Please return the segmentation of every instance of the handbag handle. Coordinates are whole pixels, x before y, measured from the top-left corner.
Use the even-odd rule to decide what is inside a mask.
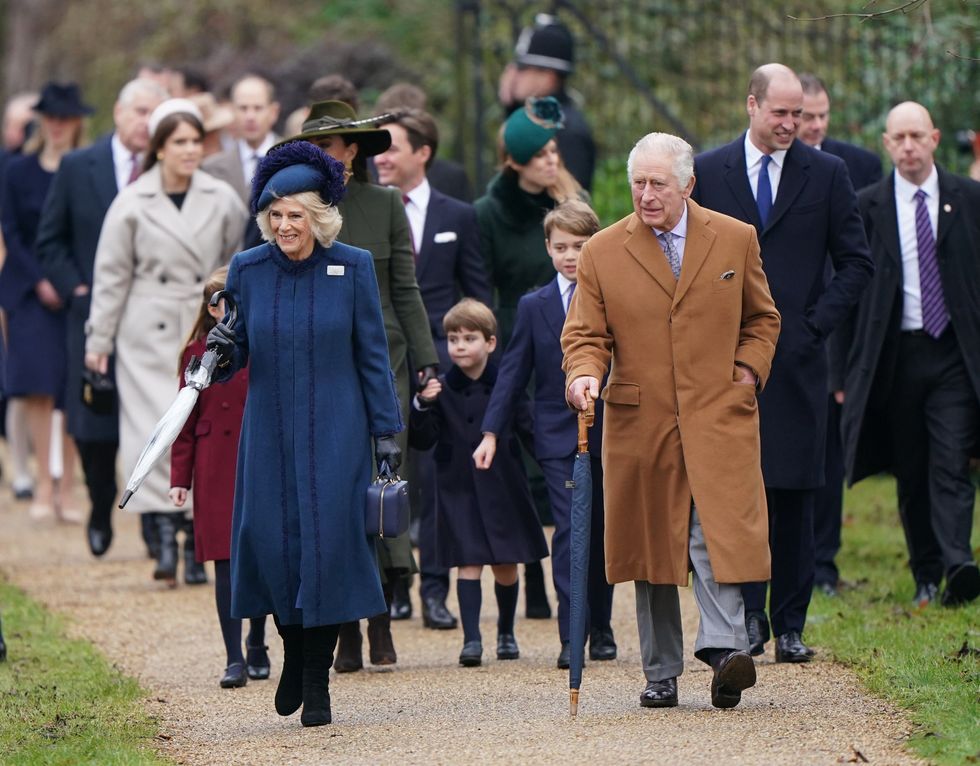
[[[387,460],[382,460],[378,467],[377,481],[383,479],[390,483],[400,481],[399,475],[389,467]]]

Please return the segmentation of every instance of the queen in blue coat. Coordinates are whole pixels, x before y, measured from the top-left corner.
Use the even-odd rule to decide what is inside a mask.
[[[222,322],[209,334],[209,342],[218,346],[222,356],[221,378],[249,363],[250,378],[237,466],[231,553],[233,617],[246,618],[272,613],[284,643],[284,666],[275,702],[278,713],[288,716],[303,705],[302,724],[317,725],[331,722],[328,675],[340,623],[373,616],[386,609],[373,546],[364,532],[365,491],[372,478],[372,436],[376,458],[396,462],[401,456],[392,436],[403,428],[391,367],[371,253],[333,241],[342,224],[335,205],[343,194],[343,166],[310,143],[296,142],[271,150],[260,164],[253,183],[252,208],[266,243],[233,256],[226,285],[239,307],[238,321],[231,330]]]

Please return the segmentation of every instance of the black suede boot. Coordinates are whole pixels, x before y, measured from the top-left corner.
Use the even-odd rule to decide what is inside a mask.
[[[391,632],[391,605],[393,598],[395,584],[390,580],[383,586],[386,608],[385,612],[368,619],[367,633],[368,637],[370,661],[372,665],[390,665],[398,662]]]
[[[184,582],[189,585],[206,584],[208,581],[204,565],[196,560],[193,521],[192,517],[185,517],[182,523],[184,534],[183,548],[184,570]]]
[[[160,551],[156,567],[153,574],[153,579],[166,581],[172,587],[176,587],[176,575],[178,555],[178,546],[176,538],[176,518],[178,514],[161,512],[154,514],[157,526]]]
[[[304,630],[301,624],[281,625],[278,619],[274,616],[275,625],[283,641],[284,656],[281,674],[275,697],[275,709],[280,716],[288,716],[297,711],[303,702],[304,650]]]
[[[302,687],[303,709],[301,716],[301,724],[306,727],[319,726],[331,723],[332,718],[329,691],[329,672],[333,659],[333,652],[337,642],[338,626],[320,626],[303,630],[303,670]]]
[[[362,638],[359,621],[341,624],[339,627],[339,637],[336,660],[333,667],[337,673],[355,672],[363,668],[362,647]]]

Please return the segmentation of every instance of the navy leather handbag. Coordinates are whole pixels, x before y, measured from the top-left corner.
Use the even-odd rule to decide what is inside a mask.
[[[378,536],[382,538],[391,538],[399,536],[407,532],[409,526],[410,510],[408,487],[408,482],[402,479],[389,468],[387,461],[382,461],[377,478],[369,485],[366,496],[365,513],[365,531],[368,536]]]

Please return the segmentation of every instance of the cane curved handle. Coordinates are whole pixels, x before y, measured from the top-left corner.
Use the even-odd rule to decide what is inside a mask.
[[[219,306],[221,300],[224,299],[226,303],[228,315],[228,321],[224,323],[229,329],[233,330],[238,318],[238,306],[231,294],[226,290],[222,289],[215,292],[211,297],[209,301],[209,306],[216,308]]]
[[[583,453],[588,452],[588,429],[594,424],[595,416],[595,408],[594,401],[588,388],[585,388],[584,394],[586,401],[586,409],[578,411],[578,452]]]

